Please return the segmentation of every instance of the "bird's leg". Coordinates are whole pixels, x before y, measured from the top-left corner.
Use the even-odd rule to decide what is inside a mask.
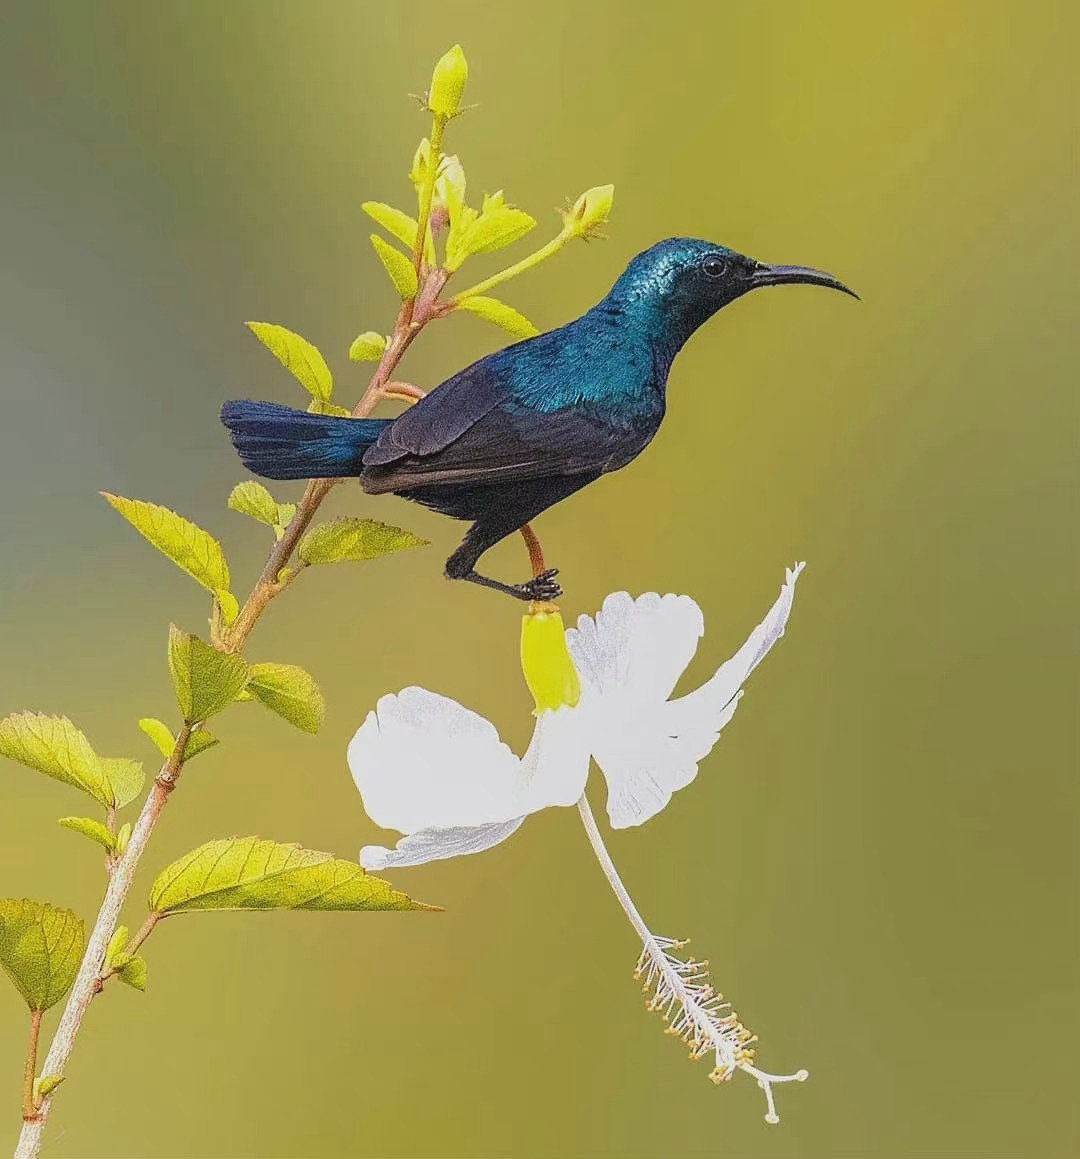
[[[537,536],[529,523],[525,523],[519,530],[525,542],[533,572],[535,578],[546,572],[543,551]]]
[[[447,560],[445,571],[448,578],[465,580],[503,593],[526,602],[554,601],[562,594],[562,589],[556,581],[557,569],[545,569],[538,541],[528,526],[507,527],[504,521],[477,522],[470,529],[460,547]],[[482,553],[515,530],[521,530],[530,548],[530,556],[534,570],[534,578],[521,584],[509,585],[478,573],[474,567]]]

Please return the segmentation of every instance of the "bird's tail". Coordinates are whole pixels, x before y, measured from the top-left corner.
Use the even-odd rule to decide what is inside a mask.
[[[272,479],[330,478],[361,475],[363,455],[391,420],[356,419],[311,413],[268,402],[236,400],[227,402],[222,407],[221,418],[244,465],[255,474]]]

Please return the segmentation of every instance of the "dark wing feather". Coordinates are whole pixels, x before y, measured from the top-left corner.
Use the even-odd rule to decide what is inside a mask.
[[[616,469],[633,459],[650,441],[659,423],[652,420],[635,427],[616,427],[575,408],[546,413],[507,403],[492,407],[440,450],[428,454],[405,453],[384,465],[373,465],[366,456],[362,484],[371,493],[407,490],[421,485],[466,483],[489,484],[556,476],[601,472]]]
[[[449,379],[395,420],[364,455],[364,467],[382,468],[407,456],[428,456],[440,451],[462,435],[466,430],[510,396],[509,379],[484,366],[489,360],[485,359]]]

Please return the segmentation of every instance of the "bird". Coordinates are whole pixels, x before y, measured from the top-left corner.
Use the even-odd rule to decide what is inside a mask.
[[[556,329],[522,340],[483,358],[454,375],[394,419],[351,418],[307,412],[265,401],[226,401],[220,416],[244,465],[268,480],[356,477],[367,494],[392,493],[472,525],[445,564],[445,576],[478,584],[524,601],[552,601],[563,593],[552,567],[521,583],[507,584],[476,571],[481,556],[495,544],[606,473],[625,467],[649,445],[665,418],[667,381],[675,357],[694,332],[723,307],[758,288],[807,283],[859,296],[832,275],[806,266],[765,264],[726,247],[694,238],[672,238],[656,243],[632,259],[606,296],[580,317]]]

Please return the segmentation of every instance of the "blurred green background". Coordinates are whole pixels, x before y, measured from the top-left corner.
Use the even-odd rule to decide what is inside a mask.
[[[427,122],[406,94],[424,89],[435,57],[457,39],[467,48],[474,111],[451,126],[475,193],[500,188],[554,230],[552,207],[598,182],[618,186],[610,242],[570,248],[504,294],[546,329],[598,300],[630,256],[664,235],[703,235],[767,260],[820,265],[859,289],[863,303],[803,288],[747,297],[699,333],[674,368],[666,427],[643,459],[544,516],[538,525],[575,617],[617,589],[691,592],[705,608],[708,632],[690,677],[707,675],[759,620],[795,558],[809,560],[787,637],[752,680],[743,708],[695,783],[647,827],[612,835],[612,852],[654,929],[692,937],[759,1042],[763,1067],[811,1069],[810,1083],[781,1091],[782,1126],[766,1127],[760,1093],[743,1076],[717,1091],[645,1010],[629,973],[638,949],[571,812],[548,811],[491,854],[396,874],[400,886],[447,909],[442,915],[194,915],[163,926],[150,943],[150,992],[119,989],[94,1005],[47,1132],[50,1156],[242,1157],[1067,1156],[1080,1146],[1075,1084],[1077,1019],[1077,434],[1075,5],[1060,3],[627,3],[29,3],[4,4],[0,481],[4,502],[0,706],[69,713],[102,752],[154,756],[135,724],[141,714],[175,717],[163,653],[168,621],[205,629],[203,594],[101,502],[99,488],[167,503],[223,537],[242,591],[268,548],[263,530],[223,507],[241,472],[215,414],[226,396],[304,399],[242,324],[248,317],[286,323],[323,347],[350,399],[365,377],[344,355],[357,330],[389,328],[395,299],[369,249],[362,199],[409,202],[406,168]],[[365,817],[344,765],[345,742],[381,693],[415,682],[457,697],[523,743],[531,706],[516,669],[518,611],[505,599],[440,578],[462,528],[394,499],[367,499],[349,487],[331,507],[401,522],[435,541],[427,551],[311,575],[274,606],[252,640],[252,657],[302,663],[320,679],[330,710],[315,739],[250,705],[220,719],[221,746],[192,767],[155,837],[129,917],[134,927],[155,870],[208,837],[251,832],[348,855],[381,835]],[[92,917],[103,885],[99,859],[53,820],[80,807],[72,791],[4,762],[1,892],[47,898]],[[426,387],[502,343],[493,327],[462,316],[430,330],[401,373]],[[0,990],[0,1079],[8,1137],[16,1132],[26,1011]],[[494,553],[494,573],[519,578],[525,557],[515,541]]]

